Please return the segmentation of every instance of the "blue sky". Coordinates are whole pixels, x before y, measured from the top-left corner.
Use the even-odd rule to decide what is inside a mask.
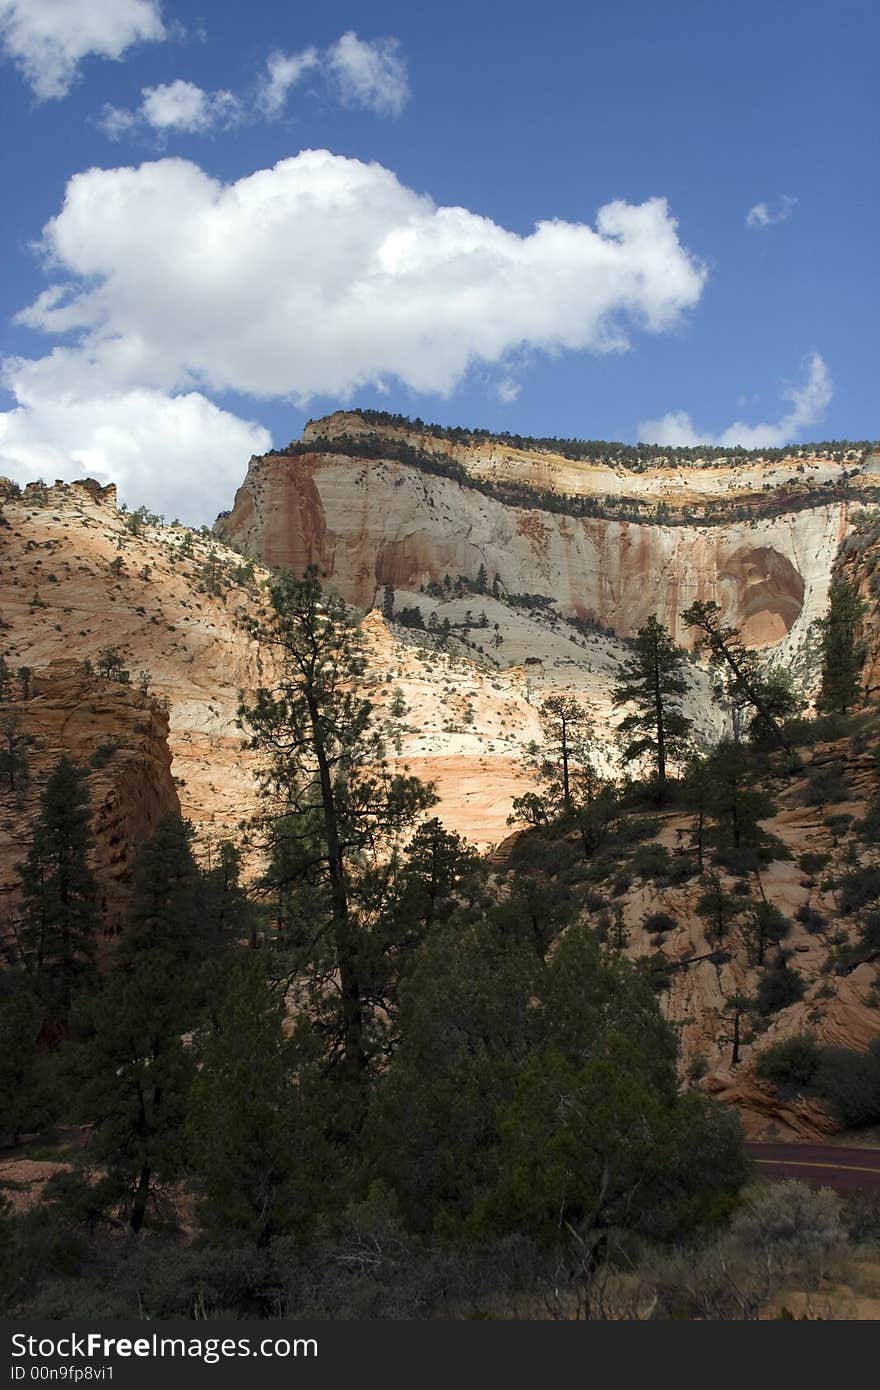
[[[228,504],[250,454],[297,437],[306,419],[349,404],[526,434],[778,445],[790,440],[877,436],[877,55],[880,11],[874,1],[719,5],[683,0],[591,4],[371,4],[192,3],[182,0],[0,0],[4,198],[0,333],[5,392],[0,402],[0,470],[16,477],[115,477],[127,498],[200,523]]]

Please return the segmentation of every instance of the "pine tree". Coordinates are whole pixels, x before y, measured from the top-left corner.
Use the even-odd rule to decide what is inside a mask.
[[[241,882],[242,864],[242,852],[232,841],[224,839],[216,846],[216,860],[202,876],[201,891],[204,903],[204,946],[208,954],[220,953],[233,943],[248,941],[251,945],[255,944],[257,927],[257,909]]]
[[[773,815],[775,810],[772,800],[758,787],[756,774],[743,747],[733,742],[720,743],[707,761],[708,785],[706,789],[706,806],[717,826],[717,837],[722,845],[729,845],[735,850],[758,845],[762,838],[759,821]]]
[[[830,588],[828,613],[819,623],[822,648],[822,665],[821,688],[816,708],[827,713],[846,714],[858,698],[860,676],[865,657],[865,645],[857,640],[857,634],[865,609],[865,604],[855,588],[846,580],[839,576],[833,579]]]
[[[365,662],[357,629],[340,599],[324,592],[313,569],[301,581],[283,573],[270,588],[272,614],[267,628],[254,627],[255,638],[273,648],[280,676],[274,689],[259,688],[253,705],[240,711],[252,747],[265,754],[260,783],[269,808],[262,821],[275,873],[282,867],[288,884],[269,880],[273,892],[302,885],[309,903],[298,924],[299,974],[309,998],[310,1011],[326,1040],[328,1064],[340,1062],[354,1098],[360,1095],[371,1052],[361,974],[365,923],[359,911],[358,885],[365,868],[436,799],[432,790],[411,776],[395,773],[385,759],[383,742],[370,702],[361,694]]]
[[[68,1064],[75,1115],[92,1126],[86,1157],[105,1172],[100,1195],[105,1205],[123,1205],[133,1232],[141,1230],[150,1202],[158,1198],[165,1185],[183,1174],[185,1162],[184,1125],[188,1093],[194,1072],[192,1049],[184,1044],[182,1036],[194,1029],[206,992],[205,964],[221,949],[228,934],[218,925],[218,884],[209,895],[191,851],[192,829],[178,816],[163,818],[138,855],[127,925],[119,949],[117,968],[106,977],[100,991],[81,1001],[73,1016],[75,1038]],[[234,858],[223,870],[235,883],[238,865]]]
[[[8,790],[21,796],[28,782],[28,772],[27,749],[32,740],[24,731],[19,716],[15,713],[8,713],[0,721],[0,780]]]
[[[165,1185],[183,1175],[185,1161],[184,1128],[189,1090],[195,1070],[192,1052],[180,1035],[195,1021],[188,1012],[189,990],[179,962],[169,953],[146,942],[126,968],[117,970],[105,980],[102,990],[82,1000],[74,1016],[76,1038],[68,1060],[69,1087],[74,1116],[91,1127],[86,1157],[106,1174],[102,1187],[104,1203],[125,1208],[131,1230],[136,1234],[142,1228],[150,1201],[158,1197]]]
[[[76,991],[93,977],[95,939],[100,926],[96,880],[87,860],[92,847],[89,794],[86,771],[64,756],[53,769],[40,801],[40,813],[33,827],[27,860],[16,867],[22,879],[23,908],[19,939],[20,951],[50,1018],[55,1024],[65,1024]]]
[[[392,584],[388,583],[384,586],[382,610],[386,622],[391,623],[394,617],[395,595],[395,591]]]
[[[703,891],[696,903],[696,912],[706,923],[708,933],[716,943],[723,944],[728,927],[734,918],[749,904],[741,898],[726,891],[721,876],[716,870],[706,876],[703,885]]]
[[[734,1068],[739,1065],[742,1042],[742,1022],[743,1018],[749,1019],[755,1008],[755,1000],[743,992],[739,991],[728,997],[724,1006],[725,1011],[732,1019],[732,1033],[730,1037],[732,1048],[730,1066]]]
[[[547,790],[547,801],[560,805],[564,814],[571,814],[575,806],[575,781],[577,773],[590,762],[589,754],[593,732],[591,716],[583,704],[572,696],[558,695],[549,698],[542,703],[539,711],[543,737],[540,753],[539,771]]]
[[[780,719],[775,713],[765,691],[760,671],[753,653],[747,650],[737,628],[721,623],[721,610],[715,601],[697,601],[681,614],[686,625],[699,628],[704,634],[699,645],[708,651],[710,664],[718,671],[724,673],[727,696],[737,709],[751,705],[766,727],[766,732],[787,752],[791,752],[791,744]]]
[[[201,1065],[191,1093],[186,1127],[190,1159],[201,1198],[198,1212],[202,1228],[219,1243],[253,1242],[261,1247],[305,1217],[308,1197],[297,1179],[296,1089],[292,1078],[293,1054],[282,1029],[284,1010],[283,995],[269,989],[260,956],[245,952],[234,959],[215,1009],[215,1026],[201,1050]]]
[[[486,1171],[492,1175],[479,1210],[486,1230],[524,1232],[557,1244],[561,1235],[571,1236],[572,1248],[586,1254],[602,1247],[609,1227],[645,1230],[646,1224],[678,1231],[716,1206],[724,1193],[730,1201],[746,1174],[738,1122],[682,1091],[675,1068],[677,1045],[673,1030],[663,1017],[650,983],[623,956],[600,952],[594,932],[576,925],[565,934],[535,985],[529,1044],[517,1060],[510,1096],[497,1112],[499,1140]]]
[[[42,1012],[21,969],[5,969],[0,974],[0,1143],[16,1143],[24,1131],[44,1124],[48,1114],[48,1100],[37,1044]]]
[[[139,852],[135,866],[131,906],[120,950],[123,960],[132,959],[149,949],[160,950],[183,963],[197,962],[204,956],[208,926],[205,912],[204,885],[192,852],[193,827],[178,816],[170,815],[162,818]]]
[[[686,748],[691,722],[682,712],[682,699],[688,689],[684,675],[685,654],[673,642],[668,630],[653,616],[636,634],[630,655],[623,664],[620,681],[611,694],[614,705],[635,704],[636,711],[626,716],[619,726],[619,731],[627,740],[623,753],[624,761],[628,763],[650,755],[655,764],[658,793],[662,795],[667,782],[667,759],[681,757]]]

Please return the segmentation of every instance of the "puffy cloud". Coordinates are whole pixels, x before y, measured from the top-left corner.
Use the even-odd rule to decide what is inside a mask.
[[[162,40],[168,36],[162,20],[159,0],[0,0],[0,41],[6,54],[19,67],[38,99],[45,100],[64,96],[77,76],[80,61],[90,54],[117,60],[135,43]]]
[[[307,151],[225,186],[188,161],[166,159],[131,168],[91,169],[70,179],[62,211],[43,230],[48,264],[69,279],[50,288],[18,316],[21,323],[51,333],[79,332],[78,353],[120,389],[139,384],[171,389],[237,390],[261,397],[343,396],[392,376],[418,392],[449,393],[474,363],[500,363],[515,349],[622,351],[633,327],[659,333],[674,326],[701,295],[707,273],[681,245],[665,199],[655,198],[634,206],[618,200],[600,208],[595,227],[558,221],[543,221],[523,237],[461,207],[442,207],[404,186],[385,168],[321,151]]]
[[[833,385],[826,365],[819,352],[814,352],[806,363],[806,379],[801,386],[790,386],[781,393],[784,400],[790,401],[790,409],[778,422],[752,425],[738,420],[718,435],[699,430],[688,413],[681,411],[670,412],[659,419],[641,422],[638,427],[640,440],[670,446],[708,444],[733,447],[738,445],[745,448],[778,447],[802,440],[806,431],[821,420],[833,395]]]
[[[787,220],[792,214],[797,202],[797,198],[789,195],[781,195],[773,205],[763,202],[757,203],[750,208],[746,216],[746,226],[753,228],[764,228]]]
[[[267,59],[265,73],[258,84],[256,104],[259,111],[267,120],[277,119],[283,112],[289,91],[301,80],[305,73],[321,65],[317,49],[311,47],[297,53],[287,54],[275,50]]]
[[[398,115],[410,97],[406,63],[397,39],[391,38],[363,41],[352,31],[347,31],[327,52],[326,61],[330,71],[334,74],[342,100],[347,104],[361,106],[381,115]]]
[[[243,119],[243,109],[239,98],[225,89],[209,93],[192,83],[179,79],[167,84],[142,88],[142,102],[136,112],[107,105],[98,124],[111,139],[117,139],[139,125],[147,125],[161,135],[174,131],[189,133],[203,133],[215,128],[228,128]]]
[[[41,476],[47,481],[92,477],[119,485],[121,497],[134,507],[141,505],[200,525],[229,504],[250,454],[264,452],[272,445],[269,433],[262,427],[223,410],[197,392],[175,395],[144,387],[122,390],[106,387],[71,356],[60,353],[38,362],[14,361],[6,365],[3,382],[18,400],[16,408],[0,416],[0,471],[23,483]]]

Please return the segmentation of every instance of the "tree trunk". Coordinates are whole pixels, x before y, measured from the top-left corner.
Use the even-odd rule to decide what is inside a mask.
[[[563,800],[566,813],[571,811],[571,802],[569,776],[567,736],[567,729],[566,722],[563,715],[561,725],[561,732],[562,744],[561,748],[563,787]]]
[[[658,786],[661,791],[665,788],[666,780],[666,767],[665,734],[660,683],[660,675],[657,654],[655,646],[654,663],[654,687],[655,709],[657,741],[657,758]]]
[[[753,687],[746,679],[736,661],[723,642],[716,634],[714,644],[733,672],[741,688],[772,730],[777,740],[787,753],[791,753],[792,749],[789,741],[777,722],[767,709],[764,703],[757,695]]]
[[[142,1164],[130,1217],[130,1228],[136,1234],[141,1230],[145,1217],[151,1178],[151,1168],[148,1160]]]
[[[363,1041],[363,1009],[358,977],[355,965],[348,901],[346,872],[340,843],[333,787],[318,707],[313,697],[309,694],[307,698],[315,752],[319,768],[323,815],[336,956],[339,973],[342,1006],[343,1048],[346,1071],[359,1082],[368,1064]]]

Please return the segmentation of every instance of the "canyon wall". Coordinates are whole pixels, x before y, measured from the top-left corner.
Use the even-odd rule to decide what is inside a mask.
[[[825,611],[832,560],[847,526],[847,503],[842,501],[711,525],[624,521],[510,504],[460,482],[390,458],[367,459],[318,449],[314,452],[276,453],[253,459],[230,513],[217,521],[218,534],[269,565],[299,572],[316,563],[348,601],[368,609],[384,584],[407,591],[460,574],[475,582],[482,565],[491,583],[497,573],[502,594],[540,594],[552,599],[560,616],[589,619],[626,637],[655,612],[682,646],[692,645],[693,635],[681,623],[680,612],[696,599],[717,601],[726,620],[740,627],[747,642],[757,648],[784,642],[787,660],[805,644],[809,625]],[[570,487],[604,486],[615,471],[597,482],[595,468],[572,479],[562,470]],[[545,458],[536,459],[533,485],[545,486],[551,473]],[[633,475],[629,484],[633,496],[658,481]],[[473,450],[468,466],[487,473],[485,451]],[[693,497],[703,470],[693,470],[690,487]]]

